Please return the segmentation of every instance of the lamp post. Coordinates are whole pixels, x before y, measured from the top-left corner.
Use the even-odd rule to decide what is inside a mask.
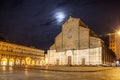
[[[117,36],[116,42],[116,46],[117,50],[116,48],[117,52],[116,51],[117,55],[117,63],[116,61],[118,67],[120,64],[120,52],[119,48],[120,46],[119,47],[120,43],[120,30],[119,30],[116,32]]]
[[[117,31],[117,34],[120,35],[120,31]]]

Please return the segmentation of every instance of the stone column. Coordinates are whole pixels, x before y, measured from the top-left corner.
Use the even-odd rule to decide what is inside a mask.
[[[11,59],[6,57],[7,59],[7,66],[9,66],[9,59]]]
[[[14,59],[14,66],[16,66],[16,57],[12,59]]]

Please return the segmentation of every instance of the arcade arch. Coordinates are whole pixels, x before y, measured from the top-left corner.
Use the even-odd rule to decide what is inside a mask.
[[[26,64],[29,65],[31,64],[31,59],[32,58],[28,57],[26,59]]]
[[[1,65],[6,66],[8,61],[7,62],[7,57],[6,59],[5,57],[1,59]]]
[[[20,65],[20,60],[21,59],[17,58],[15,63],[16,65]]]
[[[9,66],[13,66],[14,64],[14,60],[15,59],[11,58],[9,60]]]

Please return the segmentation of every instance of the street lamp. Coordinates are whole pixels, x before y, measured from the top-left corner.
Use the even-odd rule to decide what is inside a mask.
[[[116,45],[117,49],[116,48],[117,52],[116,50],[117,56],[117,60],[116,63],[118,67],[120,64],[120,59],[119,61],[120,55],[120,50],[119,49],[120,45],[119,47],[120,41],[120,30],[117,31],[118,36],[117,37],[116,43],[117,47]]]
[[[117,34],[120,35],[120,31],[118,31]]]

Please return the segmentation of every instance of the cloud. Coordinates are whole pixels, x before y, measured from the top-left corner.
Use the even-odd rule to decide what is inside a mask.
[[[57,20],[49,17],[48,19],[44,20],[44,22],[42,22],[41,21],[40,26],[48,26],[54,24],[55,24],[56,21]]]

